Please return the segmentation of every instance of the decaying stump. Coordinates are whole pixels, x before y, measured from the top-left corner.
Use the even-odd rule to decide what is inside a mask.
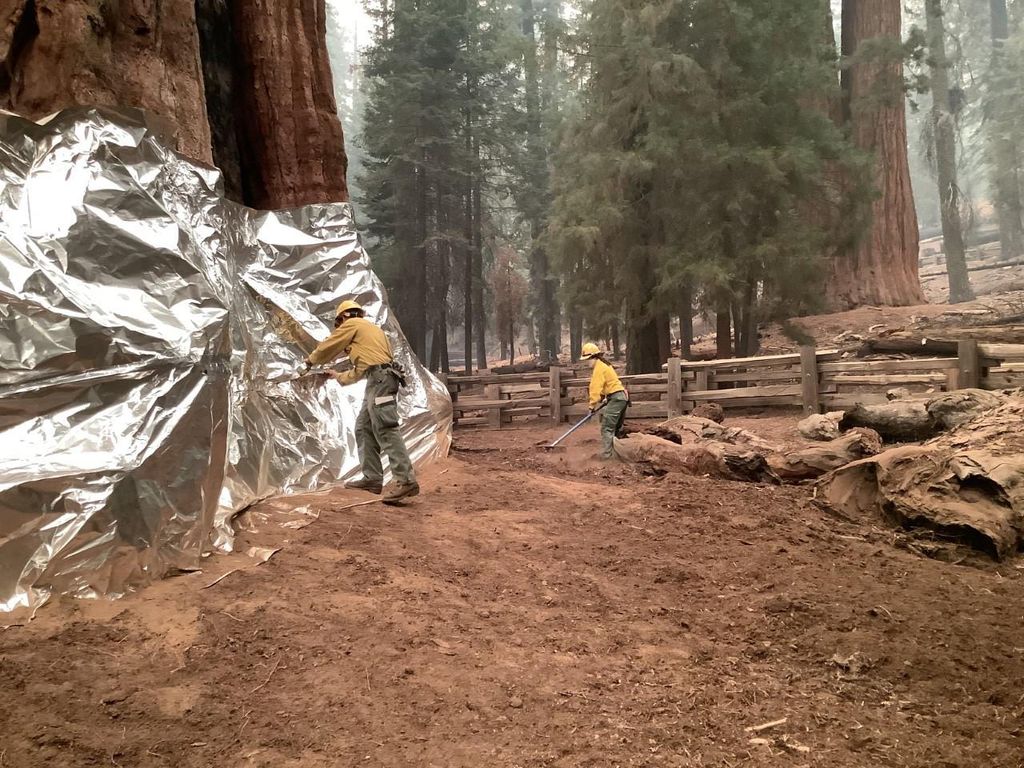
[[[651,434],[634,434],[625,439],[615,441],[616,452],[624,461],[645,465],[659,472],[679,472],[691,475],[708,475],[725,479],[759,482],[764,481],[777,482],[763,454],[751,449],[714,440],[704,440],[680,444]]]
[[[860,459],[874,455],[882,451],[882,442],[880,436],[872,430],[861,428],[856,428],[837,439],[801,450],[784,454],[780,453],[773,454],[767,459],[773,471],[781,480],[788,482],[816,478]]]
[[[930,399],[912,400],[896,400],[881,404],[867,406],[859,404],[847,410],[839,426],[844,430],[856,427],[865,427],[877,431],[885,441],[911,442],[929,439],[940,433],[971,420],[1000,404],[1003,398],[990,392],[976,389],[966,389],[941,394]]]
[[[897,447],[841,468],[821,479],[818,498],[834,509],[850,517],[872,520],[882,518],[898,525],[927,527],[956,537],[1000,557],[1014,553],[1024,540],[1024,397],[1014,396],[982,415],[921,445]]]

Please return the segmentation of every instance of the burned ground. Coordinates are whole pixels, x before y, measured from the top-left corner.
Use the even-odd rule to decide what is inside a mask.
[[[279,527],[271,518],[241,542],[284,548],[261,566],[237,555],[211,557],[205,571],[171,579],[119,602],[62,600],[43,609],[32,624],[0,633],[0,718],[5,723],[0,758],[2,766],[675,766],[1016,766],[1024,764],[1021,731],[1024,708],[1024,595],[1019,560],[997,564],[973,556],[956,565],[926,558],[887,528],[850,525],[815,507],[808,488],[763,486],[697,478],[647,477],[634,467],[599,465],[588,458],[597,448],[594,434],[583,434],[565,454],[543,452],[535,445],[554,434],[550,428],[458,433],[453,458],[426,473],[426,494],[406,508],[342,507],[364,499],[346,492],[286,502],[318,511],[320,520],[300,529]],[[766,437],[792,436],[782,420],[761,423]],[[754,732],[745,729],[784,719],[779,725]]]

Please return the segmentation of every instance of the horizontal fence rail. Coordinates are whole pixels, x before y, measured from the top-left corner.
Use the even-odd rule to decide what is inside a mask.
[[[889,390],[906,389],[912,397],[965,388],[1006,389],[1024,386],[1024,344],[989,344],[961,341],[957,356],[890,360],[843,360],[839,351],[803,347],[799,353],[772,356],[691,362],[672,357],[660,373],[621,377],[633,403],[627,414],[632,419],[663,419],[687,413],[703,403],[716,403],[724,408],[801,407],[807,413],[851,408],[855,403],[870,404],[886,402]],[[513,374],[449,375],[446,382],[452,395],[456,425],[499,427],[523,420],[545,418],[557,423],[578,418],[588,412],[589,368],[553,368],[549,371]]]

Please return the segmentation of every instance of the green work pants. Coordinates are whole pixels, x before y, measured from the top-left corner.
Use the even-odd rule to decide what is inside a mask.
[[[364,479],[383,483],[382,452],[387,456],[394,481],[400,485],[414,484],[416,480],[412,464],[400,430],[397,403],[399,384],[396,376],[389,369],[375,369],[367,373],[366,388],[363,406],[356,423],[356,437]]]
[[[614,439],[622,427],[628,403],[627,397],[624,392],[617,392],[607,398],[607,404],[602,411],[601,427],[602,449],[602,458],[611,459],[615,457],[614,448]]]

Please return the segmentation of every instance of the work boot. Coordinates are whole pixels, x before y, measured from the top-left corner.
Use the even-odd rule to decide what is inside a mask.
[[[349,481],[344,484],[345,489],[365,491],[375,495],[381,494],[383,489],[381,481],[375,481],[364,478]]]
[[[420,493],[420,487],[415,481],[410,483],[405,483],[395,484],[384,497],[383,501],[385,504],[392,505],[398,504],[401,500],[416,496]]]

